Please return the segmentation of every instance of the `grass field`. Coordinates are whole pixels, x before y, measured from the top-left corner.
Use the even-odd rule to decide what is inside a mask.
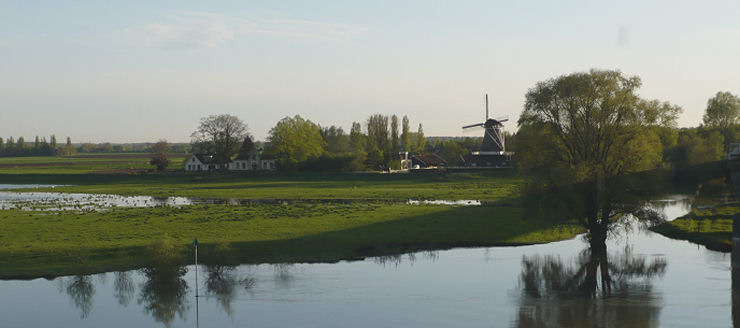
[[[60,158],[13,158],[0,160],[0,184],[61,184],[70,186],[54,188],[54,192],[70,192],[211,198],[267,199],[320,199],[329,202],[238,206],[222,205],[201,205],[184,207],[118,208],[102,212],[59,211],[53,212],[0,210],[0,277],[29,277],[136,268],[145,262],[144,250],[149,246],[163,241],[184,248],[197,236],[211,260],[229,258],[237,263],[334,261],[372,255],[386,255],[417,250],[427,250],[461,246],[514,245],[548,242],[571,238],[582,230],[572,225],[523,219],[518,202],[519,190],[525,179],[512,170],[499,170],[439,173],[386,174],[374,173],[337,174],[319,173],[189,173],[185,172],[145,173],[127,173],[129,169],[147,167],[148,156],[112,156],[103,155]],[[470,199],[498,201],[498,206],[465,207],[461,206],[407,205],[395,201],[408,199],[449,200]]]
[[[126,195],[146,195],[158,197],[181,196],[206,198],[279,199],[390,199],[398,200],[417,199],[446,199],[453,200],[466,199],[499,200],[518,197],[520,187],[524,179],[511,170],[482,173],[450,173],[443,175],[432,173],[400,174],[304,173],[279,173],[275,174],[243,173],[193,173],[179,172],[144,174],[87,174],[83,175],[67,174],[0,174],[0,183],[25,183],[74,185],[54,189],[54,191],[65,192],[100,193]]]
[[[144,153],[117,153],[109,154],[80,154],[72,156],[14,157],[0,157],[0,174],[70,174],[138,172],[150,170],[154,167],[148,163],[152,154]],[[170,158],[172,167],[180,168],[185,158],[185,154],[173,154]]]
[[[208,249],[227,249],[238,250],[239,263],[336,261],[371,255],[396,254],[400,252],[461,246],[516,245],[547,242],[571,238],[582,230],[574,226],[534,220],[523,220],[520,208],[514,207],[403,205],[384,203],[360,204],[316,204],[247,206],[207,205],[178,208],[166,207],[143,209],[117,209],[107,212],[37,212],[14,210],[0,211],[0,257],[5,262],[0,268],[0,278],[71,273],[82,261],[92,271],[135,267],[137,252],[154,243],[164,239],[181,246],[189,245],[195,236]],[[43,259],[36,264],[29,259]],[[221,255],[212,255],[214,261]]]

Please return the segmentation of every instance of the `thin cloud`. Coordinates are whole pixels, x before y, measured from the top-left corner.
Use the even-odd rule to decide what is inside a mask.
[[[216,47],[229,40],[235,39],[241,36],[263,36],[302,39],[332,39],[350,37],[366,30],[358,26],[315,21],[280,19],[250,18],[208,13],[190,12],[182,12],[174,15],[167,16],[164,21],[128,27],[120,31],[120,35],[129,43],[150,47],[167,48],[211,48]]]

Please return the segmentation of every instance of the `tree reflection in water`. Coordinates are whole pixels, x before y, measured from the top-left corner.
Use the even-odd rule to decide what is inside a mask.
[[[659,325],[660,297],[652,292],[651,280],[664,274],[667,264],[664,258],[660,257],[652,259],[633,254],[631,248],[627,247],[619,254],[607,254],[605,248],[599,248],[595,253],[588,247],[569,263],[556,256],[524,256],[522,260],[520,309],[515,323],[515,327],[653,327]]]
[[[275,285],[280,288],[288,289],[293,285],[295,278],[291,270],[295,266],[291,263],[279,263],[273,265]]]
[[[213,264],[215,265],[206,265],[206,273],[207,277],[205,283],[208,294],[216,297],[219,305],[230,318],[233,314],[232,302],[236,299],[238,293],[237,287],[242,287],[249,291],[255,284],[255,279],[250,277],[238,277],[236,273],[236,266]]]
[[[140,287],[140,295],[138,299],[138,304],[143,305],[145,312],[152,315],[157,322],[161,322],[169,327],[174,319],[176,315],[184,319],[189,306],[187,299],[187,295],[189,288],[187,283],[183,278],[187,271],[185,267],[176,265],[169,262],[165,262],[152,266],[141,269],[141,271],[147,280]]]
[[[135,289],[134,282],[131,276],[131,272],[114,272],[114,296],[118,301],[119,304],[125,307],[127,307],[134,295]]]
[[[60,291],[66,292],[75,306],[80,310],[80,318],[86,318],[90,314],[93,304],[93,297],[95,293],[95,288],[90,275],[77,275],[75,276],[59,278],[60,284]]]

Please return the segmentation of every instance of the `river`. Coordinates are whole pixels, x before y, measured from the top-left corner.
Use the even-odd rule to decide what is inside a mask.
[[[689,242],[673,240],[643,229],[634,227],[609,239],[607,259],[611,283],[608,288],[597,283],[584,295],[581,287],[587,286],[590,258],[586,243],[580,238],[547,244],[518,247],[461,248],[366,259],[361,261],[315,264],[301,263],[198,267],[198,295],[196,299],[195,266],[162,266],[129,271],[41,279],[0,281],[0,326],[6,327],[295,327],[499,327],[585,326],[612,327],[732,327],[730,254],[711,251]],[[687,203],[675,199],[657,203],[670,219],[688,212]],[[562,281],[574,281],[572,289]]]

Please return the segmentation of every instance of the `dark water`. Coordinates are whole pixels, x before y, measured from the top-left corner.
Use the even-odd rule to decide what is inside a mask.
[[[198,292],[201,297],[195,298],[195,266],[179,267],[165,264],[139,270],[26,281],[0,281],[0,327],[197,327],[468,327],[540,327],[544,326],[601,327],[732,327],[730,256],[683,241],[677,241],[636,228],[608,240],[608,256],[596,258],[609,266],[612,284],[607,293],[603,285],[585,289],[593,258],[582,239],[522,247],[471,248],[409,254],[330,264],[243,265],[234,267],[200,265],[198,269]],[[659,203],[670,218],[687,212],[686,203],[667,201]]]

